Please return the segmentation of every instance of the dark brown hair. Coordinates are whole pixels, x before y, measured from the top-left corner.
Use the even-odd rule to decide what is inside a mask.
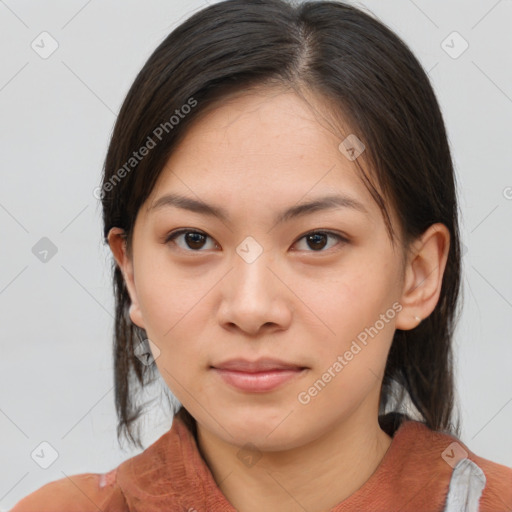
[[[433,429],[459,434],[459,425],[453,425],[454,391],[452,360],[452,339],[457,317],[461,261],[455,176],[442,114],[427,75],[406,44],[384,24],[373,16],[345,3],[332,1],[308,1],[294,5],[284,0],[228,0],[207,7],[195,13],[170,33],[151,55],[134,81],[119,112],[106,157],[100,195],[103,211],[103,233],[105,244],[111,227],[124,228],[129,255],[135,220],[171,153],[194,120],[229,94],[246,90],[251,86],[292,87],[296,92],[307,91],[324,100],[338,120],[346,125],[365,144],[364,161],[368,163],[368,174],[359,166],[363,180],[382,211],[391,240],[395,243],[395,234],[390,222],[387,206],[394,209],[400,222],[402,251],[431,225],[438,222],[445,224],[450,233],[450,247],[438,304],[432,314],[411,331],[395,330],[382,384],[379,417],[382,426],[396,425],[404,416],[406,399],[413,404],[417,418]],[[137,394],[158,376],[156,365],[145,366],[134,354],[134,346],[146,338],[145,332],[130,321],[128,314],[130,300],[121,271],[112,260],[115,301],[114,363],[115,367],[115,400],[118,419],[117,434],[142,447],[139,436],[134,434],[134,423],[144,411]],[[177,412],[193,430],[195,422],[182,406]],[[375,177],[377,188],[369,175]]]

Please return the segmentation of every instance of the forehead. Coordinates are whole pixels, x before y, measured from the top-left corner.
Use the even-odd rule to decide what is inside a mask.
[[[289,205],[327,194],[339,194],[352,197],[364,205],[371,216],[378,216],[377,207],[361,180],[354,162],[349,160],[338,148],[347,133],[343,134],[331,127],[322,115],[322,105],[311,97],[306,101],[292,91],[255,89],[219,101],[196,119],[169,158],[147,203],[149,209],[161,195],[173,191],[208,202],[213,199],[226,205],[241,206],[257,202],[260,207],[273,209],[279,205]]]

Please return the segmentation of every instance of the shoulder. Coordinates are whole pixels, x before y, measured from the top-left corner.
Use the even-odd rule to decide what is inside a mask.
[[[461,460],[467,459],[477,466],[474,470],[476,474],[483,475],[483,489],[480,497],[479,506],[479,512],[512,511],[512,468],[489,460],[477,455],[460,439],[450,433],[432,430],[422,423],[415,421],[407,421],[402,424],[399,430],[404,441],[403,449],[413,449],[418,462],[429,460],[429,465],[436,468],[437,473],[449,471],[452,477],[453,470]]]
[[[86,473],[69,476],[46,484],[31,493],[16,504],[10,512],[96,512],[100,509],[107,511],[106,506],[112,504],[123,505],[124,499],[120,490],[116,484],[117,467],[106,474],[92,473]]]
[[[478,456],[469,450],[467,458],[475,463],[482,471],[486,480],[480,502],[480,512],[503,511],[512,511],[512,468],[497,463]]]
[[[142,452],[124,461],[114,469],[106,473],[84,473],[65,477],[42,486],[18,502],[10,512],[99,512],[115,512],[129,510],[134,503],[147,502],[152,492],[157,500],[161,492],[162,486],[169,490],[168,494],[175,495],[181,494],[184,486],[190,490],[190,476],[184,463],[191,457],[200,458],[192,449],[192,436],[184,425],[177,421],[173,422],[173,427],[162,435]],[[181,451],[185,449],[185,457]]]

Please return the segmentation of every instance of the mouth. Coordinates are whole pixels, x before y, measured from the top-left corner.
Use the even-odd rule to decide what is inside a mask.
[[[234,359],[210,367],[225,383],[239,390],[258,393],[271,391],[303,375],[307,372],[308,368],[306,367],[273,359],[261,359],[257,361],[251,361],[240,359]]]

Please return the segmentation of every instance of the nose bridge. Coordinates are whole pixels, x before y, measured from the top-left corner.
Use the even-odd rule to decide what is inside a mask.
[[[273,287],[271,281],[273,275],[269,268],[273,262],[272,253],[253,237],[248,235],[236,248],[236,253],[233,258],[234,270],[233,278],[238,291],[242,293],[241,300],[245,297],[263,293],[269,293]]]
[[[271,251],[267,250],[252,237],[247,237],[237,248],[232,260],[232,269],[226,277],[225,286],[222,293],[222,305],[219,312],[219,320],[221,324],[236,326],[247,333],[255,334],[266,324],[283,329],[291,320],[290,308],[286,307],[285,290],[282,283],[274,274],[278,273],[274,267],[274,258]]]

